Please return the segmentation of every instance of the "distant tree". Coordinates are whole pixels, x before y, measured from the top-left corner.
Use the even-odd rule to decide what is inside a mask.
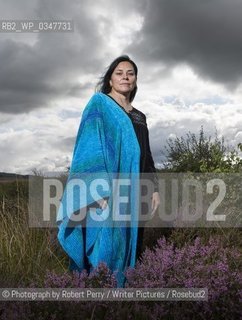
[[[200,131],[198,138],[195,133],[188,132],[185,137],[178,137],[174,139],[168,139],[166,148],[165,146],[167,160],[164,165],[165,170],[176,172],[237,172],[242,171],[242,160],[239,156],[237,150],[229,150],[224,144],[224,137],[219,139],[215,131],[215,139],[212,140],[211,136],[207,137],[204,133],[202,125]],[[238,148],[242,151],[242,144],[238,144]]]

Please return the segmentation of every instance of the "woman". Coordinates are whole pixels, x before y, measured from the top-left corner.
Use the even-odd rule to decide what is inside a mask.
[[[141,250],[141,246],[144,228],[138,228],[139,200],[138,201],[139,187],[138,179],[141,172],[151,172],[155,187],[152,197],[151,205],[153,212],[158,208],[160,201],[158,190],[158,182],[149,144],[148,132],[145,115],[131,105],[137,90],[137,78],[138,70],[136,64],[127,56],[121,56],[113,61],[99,83],[99,92],[94,94],[84,110],[76,141],[68,182],[63,196],[58,218],[60,223],[58,237],[61,244],[71,259],[71,269],[95,268],[101,261],[105,262],[112,271],[117,271],[117,287],[124,286],[125,278],[123,273],[129,266],[134,267]],[[66,191],[78,177],[85,185],[81,184],[79,191],[73,194]],[[94,196],[92,191],[93,181],[98,181],[105,182]],[[116,222],[116,216],[125,218],[131,224],[120,224]],[[69,222],[76,221],[76,216],[83,216],[83,212],[86,219],[74,225]],[[124,186],[120,187],[119,182],[117,188],[117,181],[130,181]],[[95,224],[92,219],[94,215],[99,222]],[[120,199],[125,199],[121,206],[116,205],[120,203]],[[72,201],[72,208],[68,205]],[[119,194],[121,189],[124,194]]]

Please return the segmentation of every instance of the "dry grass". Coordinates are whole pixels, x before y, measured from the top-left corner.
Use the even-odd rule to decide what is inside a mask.
[[[9,197],[2,193],[0,203],[0,286],[15,286],[23,284],[27,285],[34,281],[41,283],[45,277],[46,270],[65,271],[67,264],[67,259],[63,252],[59,246],[56,235],[57,229],[37,228],[30,228],[28,224],[28,213],[27,198],[23,197],[24,191],[20,189],[16,191],[16,196]],[[8,193],[11,194],[10,189],[9,187]],[[21,188],[18,184],[17,188]]]

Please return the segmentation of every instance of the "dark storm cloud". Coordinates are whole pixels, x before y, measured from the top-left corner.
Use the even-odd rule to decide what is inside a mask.
[[[161,62],[165,63],[168,67],[172,67],[180,63],[188,63],[200,76],[222,83],[231,88],[235,87],[241,82],[242,78],[242,1],[238,0],[150,0],[147,8],[144,14],[145,16],[143,27],[137,38],[137,43],[133,43],[127,49],[140,59],[153,63]]]
[[[16,34],[13,39],[6,38],[6,33],[0,40],[0,111],[10,113],[19,113],[28,111],[32,109],[48,105],[52,99],[59,98],[70,94],[75,87],[75,93],[79,84],[75,82],[77,77],[86,73],[99,72],[102,67],[101,60],[103,45],[102,39],[98,32],[98,24],[95,20],[90,11],[84,5],[77,1],[72,2],[52,1],[38,1],[32,16],[24,17],[20,18],[25,19],[70,19],[74,20],[75,33],[40,33],[32,37],[38,36],[36,43],[27,43],[21,41],[25,34],[19,34],[19,39]],[[89,81],[85,83],[80,84],[80,91],[89,86]]]

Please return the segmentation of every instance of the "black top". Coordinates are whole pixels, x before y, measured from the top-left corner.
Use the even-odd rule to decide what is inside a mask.
[[[130,112],[126,112],[125,110],[115,99],[108,95],[111,99],[115,101],[129,117],[131,119],[140,147],[141,154],[140,159],[140,172],[143,173],[150,173],[149,177],[154,183],[154,191],[159,191],[158,180],[158,179],[153,159],[150,148],[149,139],[149,134],[147,125],[146,121],[146,117],[144,113],[133,107],[133,108]]]

